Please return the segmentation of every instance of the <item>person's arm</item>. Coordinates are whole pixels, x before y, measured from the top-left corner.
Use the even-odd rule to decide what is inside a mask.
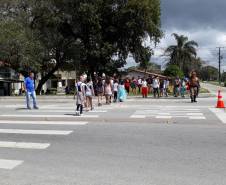
[[[91,87],[92,95],[95,96],[94,86],[92,84]]]
[[[25,79],[23,84],[24,92],[27,92],[26,83],[27,85],[27,80]]]
[[[78,91],[77,88],[77,84],[75,82],[75,87],[74,96],[74,100]]]

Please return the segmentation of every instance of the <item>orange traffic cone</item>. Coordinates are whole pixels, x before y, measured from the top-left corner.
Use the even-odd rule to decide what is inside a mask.
[[[222,98],[221,92],[219,89],[218,94],[218,99],[216,108],[225,108],[224,102]]]

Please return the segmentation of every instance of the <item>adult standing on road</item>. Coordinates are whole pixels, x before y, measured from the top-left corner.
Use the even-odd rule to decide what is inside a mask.
[[[194,70],[191,74],[189,83],[190,91],[191,102],[194,103],[192,102],[197,102],[196,97],[197,99],[198,92],[199,86],[200,88],[199,80],[195,71]]]
[[[29,73],[29,77],[25,78],[24,87],[26,94],[26,99],[27,109],[31,109],[30,104],[30,96],[33,100],[33,107],[34,109],[38,109],[36,97],[35,87],[34,80],[34,74],[35,73],[31,72]]]

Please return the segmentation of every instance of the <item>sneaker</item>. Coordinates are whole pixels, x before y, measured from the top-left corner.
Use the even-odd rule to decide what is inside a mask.
[[[39,109],[36,105],[34,108],[34,109],[38,110]]]
[[[80,114],[77,110],[75,113],[75,116],[80,116]]]
[[[27,107],[28,110],[31,110],[31,107]]]

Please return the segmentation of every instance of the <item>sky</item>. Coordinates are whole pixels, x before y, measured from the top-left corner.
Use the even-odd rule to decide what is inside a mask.
[[[161,11],[162,15],[161,18],[162,30],[164,33],[164,37],[163,37],[155,50],[155,54],[152,58],[152,62],[158,63],[164,66],[166,59],[162,55],[164,50],[168,45],[175,44],[175,40],[172,36],[172,33],[176,33],[180,35],[185,35],[191,40],[196,41],[199,45],[198,52],[198,56],[202,58],[206,63],[214,66],[218,66],[218,51],[216,47],[225,46],[222,50],[222,54],[224,58],[222,62],[223,69],[226,70],[226,0],[161,0]],[[130,65],[132,65],[131,59],[130,61]]]

